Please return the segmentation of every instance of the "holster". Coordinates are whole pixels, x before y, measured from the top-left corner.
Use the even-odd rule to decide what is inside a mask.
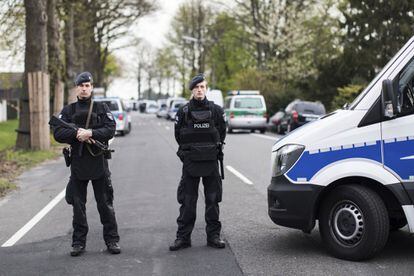
[[[71,164],[71,149],[67,147],[66,147],[62,149],[62,153],[64,157],[66,165],[68,168]]]

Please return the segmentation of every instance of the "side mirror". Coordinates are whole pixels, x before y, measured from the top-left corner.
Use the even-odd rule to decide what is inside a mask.
[[[383,116],[387,118],[393,118],[397,115],[398,109],[397,110],[397,105],[396,94],[395,96],[393,85],[391,80],[388,79],[384,79],[382,83],[382,89],[381,93],[382,107]]]

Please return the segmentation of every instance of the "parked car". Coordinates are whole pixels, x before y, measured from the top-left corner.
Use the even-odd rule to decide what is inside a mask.
[[[165,99],[161,100],[157,100],[158,108],[158,109],[156,113],[157,118],[166,118],[168,113],[167,102],[167,100]]]
[[[106,103],[114,117],[116,122],[116,133],[122,135],[122,136],[128,133],[130,133],[131,129],[131,122],[130,109],[126,107],[122,100],[120,98],[116,97],[112,97],[108,98],[98,98],[94,99],[94,101],[98,101]]]
[[[152,100],[147,100],[146,102],[145,113],[154,114],[158,111],[159,108],[157,102]]]
[[[231,133],[235,129],[246,129],[251,131],[260,130],[261,134],[265,132],[267,128],[267,119],[266,106],[264,98],[258,91],[229,91],[229,96],[225,98],[225,103],[224,108],[226,115],[227,132]]]
[[[281,134],[281,126],[280,124],[283,117],[285,113],[283,110],[281,110],[277,112],[272,116],[270,118],[268,124],[268,130]]]
[[[318,119],[326,113],[324,105],[320,101],[315,102],[305,101],[296,99],[287,105],[285,109],[285,114],[281,120],[279,130],[280,128],[280,133],[289,132],[309,122],[314,121]]]
[[[187,103],[187,101],[185,100],[175,100],[171,102],[171,106],[168,111],[167,118],[167,119],[174,120],[175,120],[176,114],[179,108]]]

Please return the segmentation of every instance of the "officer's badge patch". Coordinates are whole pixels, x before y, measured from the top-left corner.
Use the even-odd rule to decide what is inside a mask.
[[[107,116],[112,122],[114,119],[113,114],[109,112],[105,114],[107,115]]]
[[[59,114],[58,118],[61,119],[62,118],[62,114]]]

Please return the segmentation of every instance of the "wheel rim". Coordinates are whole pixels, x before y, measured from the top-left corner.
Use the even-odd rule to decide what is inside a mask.
[[[352,247],[356,245],[361,242],[364,233],[365,227],[364,218],[358,206],[354,203],[350,201],[343,201],[336,204],[331,214],[331,230],[338,242],[345,246]]]

